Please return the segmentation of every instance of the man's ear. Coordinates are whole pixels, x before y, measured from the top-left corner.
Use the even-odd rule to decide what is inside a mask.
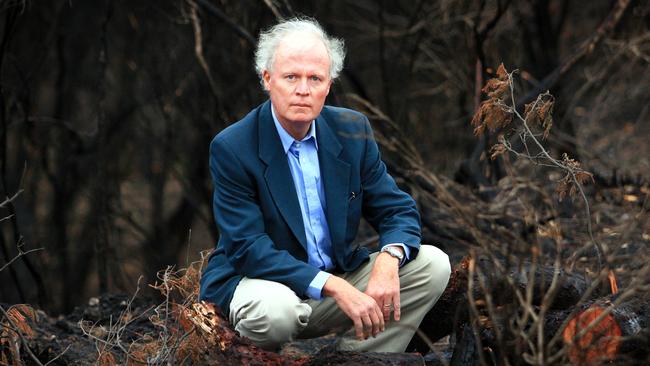
[[[327,95],[329,95],[330,89],[333,83],[333,79],[331,79],[330,78],[329,83],[327,87]]]
[[[267,91],[271,90],[270,89],[270,78],[271,76],[268,70],[264,70],[262,76],[262,77],[264,88]]]

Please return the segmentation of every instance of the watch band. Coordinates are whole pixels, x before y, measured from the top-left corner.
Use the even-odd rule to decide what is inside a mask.
[[[385,252],[398,259],[400,262],[401,263],[404,258],[404,254],[396,248],[392,246],[387,246],[383,248],[382,247],[381,252]]]

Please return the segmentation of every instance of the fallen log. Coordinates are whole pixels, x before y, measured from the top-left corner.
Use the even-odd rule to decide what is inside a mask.
[[[576,305],[568,309],[550,311],[544,315],[543,324],[544,330],[542,334],[545,350],[536,349],[536,352],[544,352],[543,358],[533,357],[531,350],[526,348],[514,349],[514,345],[524,346],[523,338],[515,338],[511,332],[500,345],[496,335],[497,328],[503,333],[507,333],[508,318],[493,319],[479,318],[474,327],[467,323],[460,325],[454,334],[455,341],[450,345],[452,356],[449,365],[485,364],[496,365],[521,362],[526,359],[522,354],[526,353],[529,359],[545,360],[543,364],[568,364],[576,366],[596,366],[606,364],[629,365],[647,365],[649,360],[650,338],[650,325],[648,319],[650,312],[650,303],[648,298],[638,298],[617,302],[619,295],[612,295]],[[534,331],[527,340],[536,343],[538,334]],[[558,335],[560,342],[554,346],[551,342]],[[504,359],[510,362],[503,363]]]
[[[493,261],[486,259],[479,259],[476,265],[480,270],[480,275],[475,273],[473,281],[474,285],[471,292],[474,302],[485,303],[486,295],[478,282],[486,283],[493,306],[513,304],[517,302],[516,291],[525,294],[528,287],[532,286],[532,297],[531,306],[540,306],[550,288],[556,268],[546,266],[538,266],[533,269],[530,264],[510,268],[506,271],[499,271]],[[417,336],[412,340],[407,349],[411,351],[428,352],[427,341],[434,342],[447,335],[459,330],[461,326],[469,321],[469,312],[468,281],[470,261],[470,257],[465,257],[452,271],[447,287],[437,302],[424,318],[419,328],[428,339],[424,340]],[[558,276],[555,296],[551,296],[549,309],[566,309],[576,305],[587,289],[587,281],[583,276],[573,273],[569,273],[561,269],[556,271]],[[591,295],[596,296],[597,292]]]
[[[327,347],[308,353],[282,354],[264,350],[252,344],[248,339],[240,337],[213,305],[206,303],[196,303],[188,305],[169,303],[170,311],[166,320],[153,310],[154,304],[129,303],[129,297],[108,295],[93,299],[86,307],[76,309],[74,313],[66,317],[54,318],[28,305],[3,305],[9,317],[0,316],[0,365],[46,364],[56,358],[52,364],[69,365],[87,365],[96,364],[106,366],[118,365],[179,364],[214,365],[283,365],[290,366],[313,365],[424,365],[424,360],[420,354],[357,352],[343,352]],[[84,317],[94,319],[84,330],[78,320]]]
[[[607,361],[623,360],[639,362],[648,360],[648,351],[650,347],[650,302],[647,296],[619,301],[620,294],[616,294],[586,302],[578,305],[574,308],[550,313],[545,319],[545,331],[549,338],[561,330],[562,341],[566,349],[568,358],[573,365],[597,365]],[[567,325],[561,329],[563,324]]]
[[[566,298],[576,299],[576,303],[561,309],[556,307],[543,314],[543,333],[531,332],[526,340],[534,342],[541,334],[545,348],[546,357],[558,361],[563,358],[575,366],[598,365],[607,362],[617,362],[621,364],[647,364],[650,345],[650,299],[647,295],[625,299],[615,294],[578,303],[578,297],[571,295]],[[451,365],[478,364],[479,358],[489,360],[520,359],[526,348],[515,351],[509,344],[522,344],[521,334],[509,332],[510,320],[504,308],[516,306],[511,303],[494,304],[497,312],[496,318],[481,315],[478,319],[471,318],[467,296],[467,260],[454,269],[448,288],[436,305],[421,324],[420,329],[432,341],[444,334],[453,334]],[[425,353],[428,349],[422,340],[414,338],[408,349]],[[479,289],[474,289],[473,294],[477,304],[483,301]],[[572,293],[577,288],[564,285],[559,288]],[[505,336],[500,343],[496,335],[498,330]],[[541,269],[536,275],[543,277],[547,271]],[[570,275],[568,283],[575,283],[575,275]],[[552,340],[559,337],[560,342],[554,345]],[[521,330],[525,332],[530,326],[523,325]],[[557,302],[565,307],[570,302]],[[539,304],[531,306],[539,312]],[[476,320],[475,328],[468,324]]]

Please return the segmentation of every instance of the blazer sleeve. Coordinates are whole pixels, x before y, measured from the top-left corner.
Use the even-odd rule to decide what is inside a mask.
[[[246,171],[238,155],[227,140],[216,137],[210,145],[210,169],[214,185],[213,208],[216,221],[221,234],[220,243],[230,264],[240,275],[252,278],[264,279],[285,284],[300,296],[305,297],[306,290],[319,271],[317,268],[297,259],[285,250],[278,250],[266,232],[262,212],[257,199],[258,195],[255,182],[251,173]]]
[[[361,170],[361,183],[364,196],[363,203],[363,212],[366,219],[380,235],[380,248],[392,243],[404,243],[411,250],[410,259],[414,259],[417,255],[421,239],[420,217],[415,202],[411,196],[399,189],[395,181],[388,173],[385,165],[381,158],[380,153],[368,120],[364,115],[365,140],[366,144]]]

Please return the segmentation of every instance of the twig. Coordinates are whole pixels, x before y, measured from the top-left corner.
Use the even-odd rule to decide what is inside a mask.
[[[145,310],[136,316],[131,318],[127,321],[123,320],[127,318],[126,315],[130,313],[132,304],[140,290],[140,284],[143,278],[144,277],[140,276],[137,283],[135,292],[128,301],[125,308],[120,314],[116,323],[112,325],[112,316],[109,321],[108,334],[105,340],[92,334],[92,330],[94,329],[96,324],[93,324],[88,330],[84,327],[83,320],[79,320],[78,324],[83,334],[96,341],[96,347],[99,354],[109,351],[113,348],[118,348],[130,359],[137,362],[147,364],[147,360],[142,360],[136,357],[132,356],[131,352],[122,344],[121,338],[128,325],[140,318],[152,308],[150,308]],[[98,342],[103,346],[101,350],[99,348]]]
[[[16,256],[6,263],[1,267],[0,268],[0,273],[4,270],[14,262],[23,256],[37,251],[43,250],[45,248],[37,248],[26,251],[22,251],[22,250],[19,246],[19,252]]]
[[[595,47],[604,37],[608,33],[615,28],[629,4],[631,0],[618,0],[608,15],[589,38],[585,39],[577,48],[575,52],[566,59],[540,82],[538,87],[534,88],[525,95],[522,99],[523,103],[526,103],[542,92],[552,87],[558,79],[568,71],[580,60],[592,51]]]
[[[524,141],[529,137],[539,149],[542,156],[555,167],[559,168],[570,175],[572,181],[576,186],[585,205],[588,233],[591,241],[596,249],[598,264],[598,271],[602,270],[602,260],[601,256],[605,251],[601,244],[594,238],[591,221],[591,214],[589,201],[585,194],[581,184],[577,178],[576,174],[584,172],[584,170],[573,167],[552,157],[536,136],[532,131],[526,120],[519,112],[516,107],[517,105],[514,94],[514,88],[513,75],[517,70],[508,73],[508,84],[510,97],[512,105],[510,106],[504,103],[498,103],[505,111],[511,113],[520,121],[524,131],[522,137]],[[530,109],[533,114],[537,106],[546,96],[551,96],[546,92],[537,97]],[[516,153],[520,156],[522,155],[512,148],[509,144],[506,139],[501,139],[502,145],[510,152]],[[609,262],[606,257],[606,261]]]
[[[73,344],[69,344],[63,351],[53,358],[47,362],[44,366],[48,366],[51,363],[55,361],[59,358],[63,356],[70,348],[72,345]]]
[[[251,35],[248,31],[239,25],[230,18],[214,5],[207,0],[194,0],[199,4],[206,10],[210,13],[218,18],[226,24],[236,32],[240,36],[250,44],[254,46],[256,43],[255,37]]]
[[[469,265],[468,284],[467,294],[468,298],[469,306],[475,321],[470,322],[472,327],[475,339],[477,346],[477,351],[481,365],[487,365],[482,349],[482,342],[480,336],[480,330],[476,323],[479,321],[480,315],[477,308],[475,299],[473,297],[474,279],[476,264],[476,255],[471,254]]]
[[[267,6],[272,12],[276,18],[277,20],[281,20],[284,18],[277,8],[272,2],[271,0],[263,0],[264,2]]]
[[[190,17],[194,30],[195,46],[194,48],[196,57],[208,80],[212,94],[219,101],[221,100],[221,96],[219,90],[210,70],[210,68],[204,56],[203,51],[202,31],[199,17],[197,11],[198,7],[194,0],[186,0],[190,5]]]
[[[19,189],[13,196],[5,198],[5,200],[4,201],[0,203],[0,208],[1,208],[10,203],[14,201],[23,191],[23,189]]]
[[[13,331],[18,335],[24,347],[30,356],[37,365],[44,366],[40,361],[34,354],[29,346],[28,342],[20,330],[12,320],[11,318],[2,306],[0,306],[0,310],[11,326]]]

